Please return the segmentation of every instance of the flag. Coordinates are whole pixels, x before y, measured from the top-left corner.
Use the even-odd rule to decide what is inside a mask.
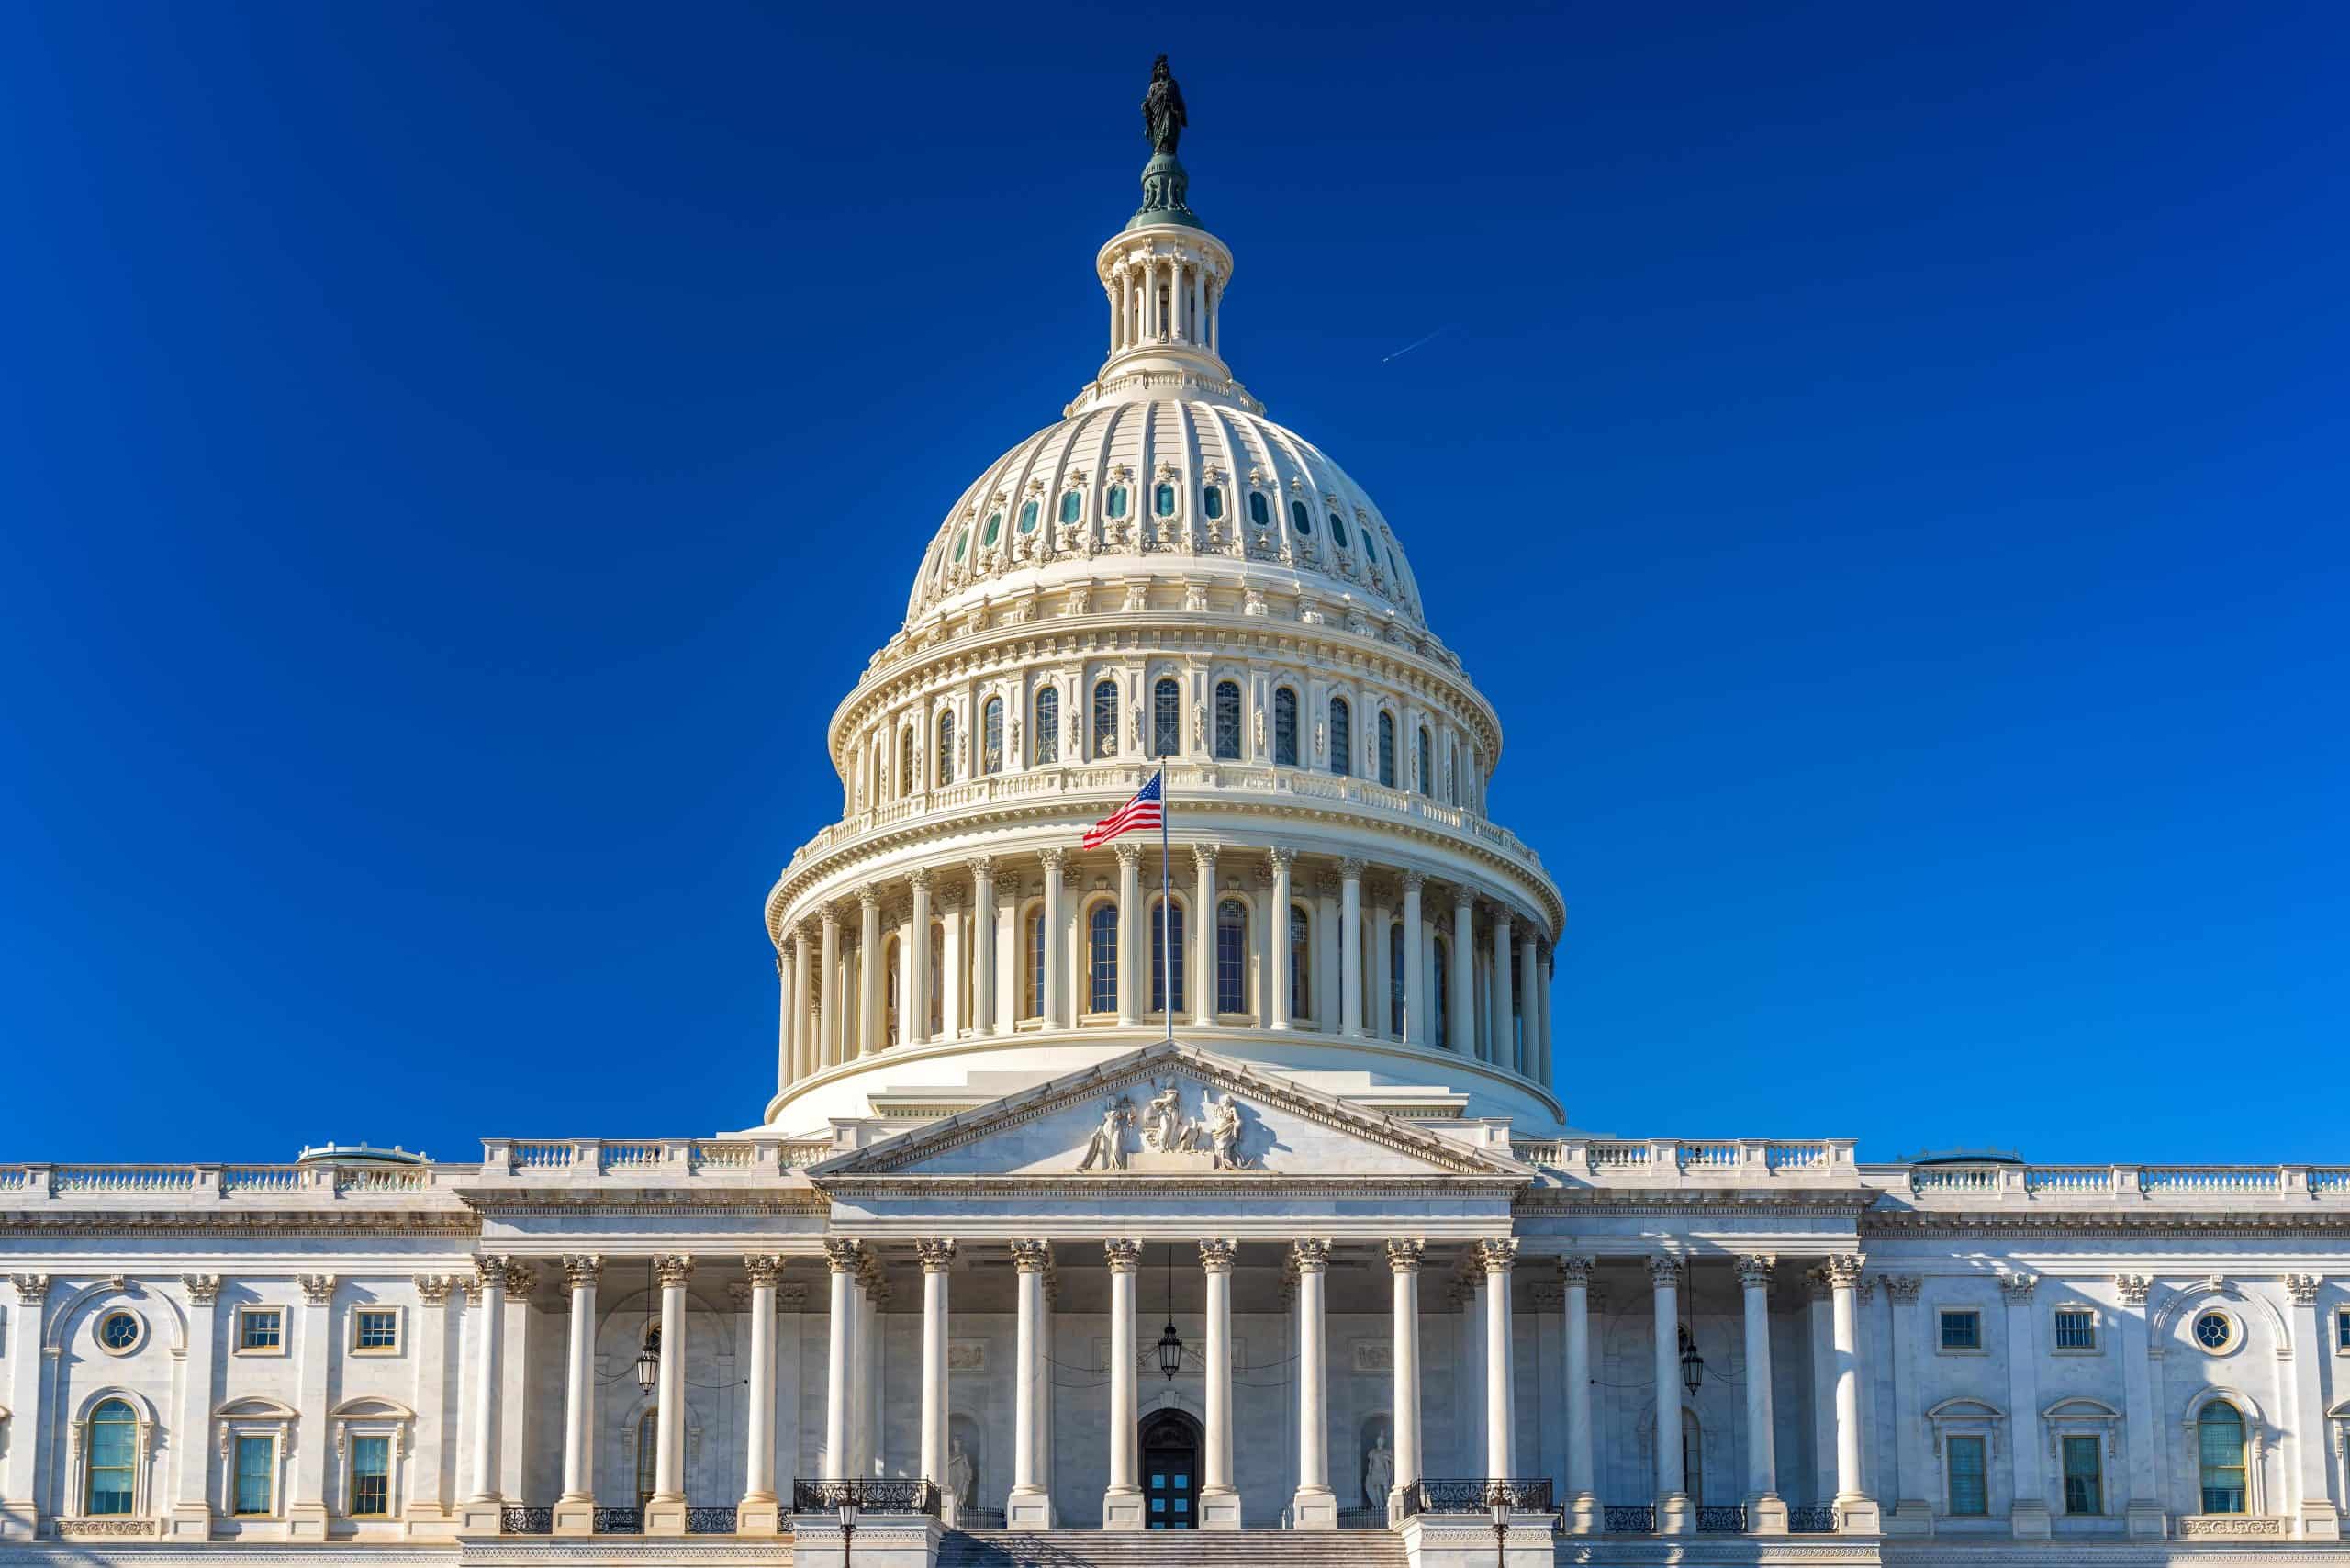
[[[1081,847],[1091,850],[1132,829],[1161,827],[1163,819],[1162,795],[1163,775],[1162,769],[1117,811],[1096,823],[1083,837]]]

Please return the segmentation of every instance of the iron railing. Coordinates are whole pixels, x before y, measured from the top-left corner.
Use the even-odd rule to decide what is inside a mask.
[[[500,1531],[505,1534],[543,1535],[552,1534],[552,1506],[516,1506],[509,1505],[500,1508]]]
[[[1341,1530],[1383,1530],[1389,1528],[1388,1512],[1384,1506],[1363,1506],[1337,1510],[1337,1528]]]
[[[1824,1534],[1836,1532],[1837,1524],[1833,1507],[1828,1504],[1789,1507],[1789,1530],[1791,1534]]]
[[[730,1505],[717,1506],[688,1506],[686,1531],[688,1535],[732,1535],[737,1532],[737,1506]]]
[[[1656,1526],[1656,1510],[1654,1505],[1605,1505],[1603,1508],[1603,1530],[1608,1534],[1654,1534]]]
[[[1699,1533],[1744,1533],[1747,1529],[1747,1514],[1743,1505],[1727,1506],[1701,1506],[1696,1510],[1696,1529]]]
[[[1002,1530],[1007,1528],[1008,1520],[1004,1510],[965,1507],[958,1512],[957,1528],[965,1531],[982,1530]]]
[[[1549,1478],[1427,1478],[1404,1486],[1402,1511],[1404,1517],[1424,1514],[1486,1514],[1496,1501],[1505,1501],[1514,1511],[1550,1512],[1553,1507],[1552,1484]]]
[[[831,1512],[845,1504],[853,1504],[864,1512],[923,1515],[936,1518],[940,1512],[940,1489],[927,1480],[900,1479],[862,1479],[837,1481],[795,1481],[791,1505],[795,1513]]]
[[[594,1534],[642,1534],[643,1529],[643,1511],[642,1507],[598,1506],[593,1511],[591,1528]]]

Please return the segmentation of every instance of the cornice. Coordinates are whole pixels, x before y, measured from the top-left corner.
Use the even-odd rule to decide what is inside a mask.
[[[2350,1213],[2314,1212],[2299,1207],[2269,1213],[2237,1211],[2132,1213],[2084,1211],[2013,1215],[1977,1212],[1953,1214],[1880,1210],[1870,1212],[1862,1226],[1862,1235],[1942,1239],[1965,1239],[2026,1235],[2065,1237],[2124,1237],[2134,1239],[2240,1239],[2251,1241],[2293,1238],[2338,1240],[2350,1234]]]
[[[1242,1172],[1226,1175],[1171,1178],[1163,1174],[1008,1176],[846,1175],[827,1179],[827,1185],[857,1197],[942,1197],[1029,1198],[1044,1193],[1075,1193],[1097,1200],[1110,1194],[1159,1200],[1192,1198],[1277,1201],[1302,1192],[1337,1192],[1359,1197],[1392,1196],[1425,1199],[1430,1192],[1505,1194],[1516,1189],[1520,1179],[1505,1175],[1325,1176]],[[1396,1220],[1380,1221],[1392,1230]]]
[[[62,1207],[57,1212],[20,1212],[0,1215],[0,1236],[128,1238],[184,1235],[214,1236],[240,1234],[336,1238],[356,1234],[444,1237],[479,1237],[481,1215],[471,1211],[453,1212],[384,1211],[318,1213],[274,1211],[213,1213],[155,1211],[77,1210]]]
[[[1865,1210],[1874,1194],[1863,1190],[1791,1188],[1638,1189],[1533,1187],[1522,1192],[1513,1205],[1513,1214],[1572,1213],[1577,1215],[1692,1219],[1714,1216],[1728,1218],[1762,1209],[1777,1215],[1814,1217],[1851,1226]]]

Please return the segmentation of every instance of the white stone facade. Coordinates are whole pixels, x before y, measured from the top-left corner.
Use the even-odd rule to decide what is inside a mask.
[[[1863,1165],[1850,1139],[1640,1140],[1577,1132],[1561,1100],[1577,1046],[1553,1039],[1550,978],[1566,908],[1532,850],[1485,814],[1500,722],[1434,632],[1389,521],[1323,452],[1268,420],[1224,364],[1219,315],[1232,252],[1194,225],[1131,224],[1099,252],[1111,354],[1063,419],[989,466],[939,524],[896,631],[832,721],[843,816],[792,857],[765,905],[779,975],[778,1081],[757,1126],[706,1138],[488,1139],[477,1162],[338,1150],[284,1166],[0,1166],[0,1562],[375,1552],[370,1561],[841,1562],[838,1517],[792,1509],[800,1483],[865,1483],[856,1562],[930,1562],[957,1529],[1263,1529],[1261,1559],[1353,1529],[1428,1565],[1494,1562],[1491,1483],[1505,1479],[1509,1562],[2170,1562],[2279,1555],[2337,1563],[2350,1410],[2350,1166],[2042,1168],[1993,1159]],[[1163,767],[1169,824],[1087,852],[1080,835]],[[1163,886],[1181,935],[1153,926]]]

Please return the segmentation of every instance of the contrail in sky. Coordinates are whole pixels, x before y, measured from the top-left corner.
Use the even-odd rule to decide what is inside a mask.
[[[1380,363],[1384,364],[1409,353],[1425,344],[1452,329],[1451,325],[1448,324],[1384,357]]]

